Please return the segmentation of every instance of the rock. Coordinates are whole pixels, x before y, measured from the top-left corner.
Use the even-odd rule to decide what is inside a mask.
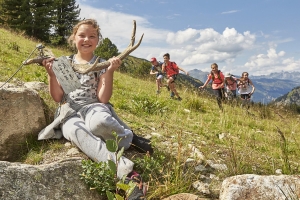
[[[25,84],[24,82],[24,87],[27,88],[32,89],[38,91],[42,90],[47,91],[48,91],[48,87],[45,83],[41,82],[26,82]]]
[[[190,158],[191,157],[195,157],[199,159],[200,160],[204,160],[205,158],[205,157],[201,151],[191,144],[188,144],[188,146],[191,150]]]
[[[244,175],[240,175],[227,178],[223,181],[219,199],[222,200],[238,200],[243,199],[243,200],[266,199],[299,199],[300,195],[300,177],[295,175],[296,176],[281,175],[277,176],[273,175],[269,176],[264,176],[249,174]]]
[[[169,197],[162,199],[165,200],[210,200],[207,198],[200,198],[199,196],[192,194],[186,193],[182,193],[180,194],[176,194]]]
[[[210,195],[209,185],[210,184],[199,181],[195,181],[192,185],[193,187],[203,194],[208,195]]]
[[[32,134],[37,135],[39,131],[43,129],[46,125],[46,121],[42,102],[41,98],[35,90],[24,88],[11,87],[9,84],[9,87],[5,87],[0,89],[0,152],[0,160],[10,161],[14,161],[18,159],[20,155],[15,152],[21,152],[23,147],[22,145],[26,143],[26,137]]]
[[[74,158],[71,159],[44,165],[29,165],[17,163],[12,163],[4,161],[0,161],[0,199],[8,200],[23,199],[33,199],[56,200],[97,200],[102,198],[95,190],[90,190],[80,177],[81,172],[82,174],[81,158]]]

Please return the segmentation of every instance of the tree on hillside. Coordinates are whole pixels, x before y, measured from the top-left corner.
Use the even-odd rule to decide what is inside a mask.
[[[22,5],[22,12],[20,12],[20,19],[22,19],[22,21],[19,25],[18,29],[25,31],[25,34],[29,36],[32,36],[32,29],[33,17],[30,10],[30,0],[23,0]]]
[[[46,42],[50,42],[50,33],[51,29],[53,26],[53,16],[54,12],[53,11],[55,6],[53,1],[51,0],[31,0],[30,2],[31,8],[31,12],[33,17],[32,28],[32,36],[42,41]]]
[[[2,9],[3,5],[3,1],[5,0],[0,0],[0,15],[1,13],[0,18],[0,25],[4,23],[2,22],[4,22],[2,18],[3,18],[2,14],[3,16],[3,7]]]
[[[74,0],[55,0],[54,21],[54,27],[53,25],[54,32],[51,37],[51,43],[55,45],[63,45],[67,44],[67,36],[69,36],[72,31],[73,26],[79,21],[79,17],[80,11],[78,3],[76,6],[76,1]]]
[[[0,9],[1,13],[0,18],[0,23],[6,25],[10,28],[26,32],[24,33],[30,37],[34,37],[44,42],[51,42],[56,45],[61,45],[66,44],[67,38],[66,38],[70,33],[75,23],[79,22],[79,18],[80,11],[79,6],[75,0],[7,0],[0,0]]]
[[[2,7],[1,22],[9,27],[13,29],[24,31],[29,36],[31,36],[46,42],[49,42],[50,31],[53,23],[53,4],[52,0],[3,0]]]
[[[22,12],[22,1],[18,0],[2,0],[1,5],[1,23],[4,24],[9,25],[7,26],[14,29],[18,29],[19,24],[22,22],[20,16],[20,12]]]
[[[112,57],[118,55],[118,50],[115,44],[114,44],[107,38],[105,38],[102,42],[102,44],[101,44],[97,47],[95,51],[95,55],[100,56],[100,57],[105,59],[107,60]]]

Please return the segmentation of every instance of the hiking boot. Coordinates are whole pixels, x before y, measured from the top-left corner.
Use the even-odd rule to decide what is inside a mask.
[[[153,154],[153,149],[150,143],[151,143],[151,141],[145,138],[138,136],[134,133],[133,134],[132,144],[131,146],[136,150],[141,153],[145,153],[149,152],[149,154]]]
[[[178,97],[177,100],[180,101],[183,99],[180,97]]]
[[[157,95],[161,93],[160,92],[158,89],[156,92]]]
[[[143,183],[141,177],[137,172],[133,171],[125,178],[124,183],[128,185],[131,180],[134,183],[136,183],[136,185],[128,197],[127,200],[146,200],[145,196],[146,194],[147,189]]]

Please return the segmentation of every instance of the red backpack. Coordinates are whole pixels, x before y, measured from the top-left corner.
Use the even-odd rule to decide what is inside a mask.
[[[179,73],[179,69],[176,63],[174,62],[170,62],[171,66],[170,64],[171,67],[167,70],[171,70],[177,73],[178,74]]]

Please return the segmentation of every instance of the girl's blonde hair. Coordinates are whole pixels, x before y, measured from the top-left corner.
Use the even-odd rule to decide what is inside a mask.
[[[74,39],[76,34],[78,30],[81,25],[90,25],[94,28],[96,29],[98,37],[99,37],[99,44],[102,40],[102,36],[100,32],[100,28],[96,20],[94,19],[85,19],[79,22],[73,27],[73,31],[71,35],[69,36],[68,41],[69,45],[74,48],[75,48]]]
[[[214,64],[211,64],[211,68],[214,67],[218,68],[218,65],[216,63],[212,63]]]

